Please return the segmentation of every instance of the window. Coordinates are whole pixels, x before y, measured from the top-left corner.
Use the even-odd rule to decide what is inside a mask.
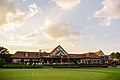
[[[42,55],[39,53],[37,53],[36,56],[39,57]]]
[[[96,62],[96,60],[93,61]]]
[[[100,62],[100,60],[97,61]]]

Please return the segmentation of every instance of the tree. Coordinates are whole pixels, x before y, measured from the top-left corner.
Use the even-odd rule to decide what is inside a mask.
[[[115,57],[115,52],[113,52],[110,54],[111,58],[115,59],[116,55]]]
[[[120,60],[120,53],[118,52],[116,52],[116,58],[119,62]]]
[[[0,48],[0,58],[4,59],[5,61],[5,63],[10,63],[10,59],[11,55],[8,50],[7,48],[1,47]]]
[[[4,63],[5,65],[5,60],[1,58],[0,59],[0,66],[1,68]]]
[[[6,54],[10,54],[7,48],[1,47],[0,48],[0,53],[1,55]]]

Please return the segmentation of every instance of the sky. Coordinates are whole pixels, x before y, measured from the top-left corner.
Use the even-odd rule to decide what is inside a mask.
[[[69,53],[78,53],[78,54],[86,52],[93,52],[95,51],[102,50],[105,54],[109,54],[113,52],[120,51],[120,0],[0,0],[0,46],[6,47],[13,55],[16,51],[39,51],[40,48],[42,51],[51,52],[56,46],[60,45]]]

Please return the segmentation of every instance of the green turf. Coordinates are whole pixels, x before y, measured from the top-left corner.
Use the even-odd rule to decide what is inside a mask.
[[[43,68],[39,69],[0,69],[0,80],[120,80],[120,69],[116,68],[91,68],[83,69],[85,68],[81,69],[80,68],[78,69],[64,69],[48,68]]]

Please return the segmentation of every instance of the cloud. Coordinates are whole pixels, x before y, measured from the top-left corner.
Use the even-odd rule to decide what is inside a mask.
[[[43,14],[42,11],[42,9],[38,7],[34,2],[33,4],[32,4],[28,6],[29,8],[29,15],[30,17],[35,15],[39,13],[39,11],[42,15]]]
[[[54,21],[47,19],[45,21],[45,26],[43,30],[43,32],[47,37],[52,38],[73,38],[80,37],[82,33],[80,29],[75,26],[71,23],[66,21],[62,21],[58,20],[60,21],[56,21],[52,20]]]
[[[5,26],[7,24],[8,25],[12,23],[19,25],[17,24],[19,24],[26,19],[27,14],[26,13],[19,10],[16,10],[16,13],[9,13],[11,12],[6,13],[6,22]]]
[[[116,18],[120,18],[120,0],[104,0],[103,3],[103,8],[102,9],[97,11],[95,14],[98,16],[107,17]]]
[[[108,17],[106,18],[104,18],[100,24],[101,26],[105,26],[103,25],[107,26],[111,25],[112,21],[112,18]]]
[[[57,6],[64,10],[69,10],[78,5],[81,1],[82,0],[51,0],[55,3],[56,3]]]
[[[105,38],[110,37],[110,34],[105,34],[104,36]]]
[[[93,36],[89,38],[92,40],[97,39],[95,38],[97,37]]]
[[[8,22],[6,22],[6,18],[7,16],[5,15],[9,12],[10,13],[15,13],[16,11],[15,7],[13,3],[14,2],[12,2],[8,0],[0,0],[0,26]]]
[[[36,29],[38,30],[35,30],[32,32],[23,36],[25,38],[29,39],[33,38],[33,37],[38,35],[41,34],[41,29]]]
[[[110,25],[113,18],[116,19],[120,18],[120,0],[103,0],[103,8],[102,9],[97,11],[95,14],[95,15],[99,17],[103,17],[104,19],[103,20],[103,24],[107,25],[108,27]]]
[[[30,18],[39,13],[42,13],[40,8],[34,3],[33,3],[29,5],[28,6],[28,10],[26,11],[22,11],[21,8],[19,8],[13,4],[15,3],[11,1],[13,0],[0,0],[0,41],[2,44],[3,45],[14,45],[12,46],[16,45],[20,45],[20,46],[24,44],[25,45],[30,45],[32,44],[31,41],[24,39],[21,34],[20,34],[18,29],[24,22],[26,20]],[[24,30],[26,30],[25,28]]]
[[[22,11],[13,4],[15,3],[11,1],[13,0],[0,0],[0,16],[1,14],[0,19],[0,28],[2,28],[6,26],[13,26],[16,24],[17,27],[20,23],[21,24],[27,19],[39,13],[39,12],[42,13],[41,9],[37,6],[36,5],[35,3],[32,4],[28,6],[29,10],[25,12],[23,11]],[[13,24],[14,24],[14,25],[10,25]]]
[[[0,27],[2,27],[8,25],[12,23],[14,23],[18,25],[18,23],[19,23],[24,20],[26,15],[25,12],[22,12],[17,8],[16,7],[12,1],[8,0],[0,0],[0,16],[1,14],[0,19]]]
[[[28,0],[22,0],[23,4],[24,3]]]
[[[83,33],[80,27],[75,26],[71,23],[63,20],[64,21],[56,20],[52,20],[46,19],[43,27],[39,27],[39,28],[29,33],[24,36],[23,37],[27,39],[31,39],[36,36],[46,36],[47,38],[54,39],[63,39],[72,38],[76,38],[80,37]]]

